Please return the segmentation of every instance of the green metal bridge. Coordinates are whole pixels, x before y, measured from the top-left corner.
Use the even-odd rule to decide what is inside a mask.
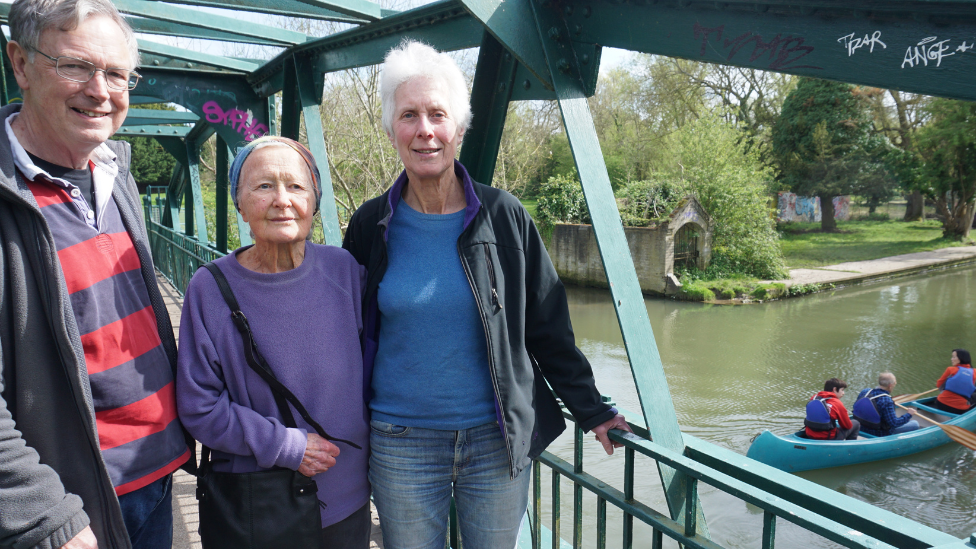
[[[303,121],[309,145],[320,166],[328,166],[319,111],[326,73],[381,63],[386,51],[408,36],[445,51],[480,47],[472,97],[473,121],[460,156],[474,179],[490,184],[509,102],[541,99],[557,101],[585,194],[643,412],[632,435],[615,432],[611,436],[624,444],[622,492],[584,470],[582,432],[576,428],[573,463],[546,452],[534,463],[529,547],[583,547],[583,493],[596,494],[596,547],[606,547],[608,504],[623,512],[623,547],[661,547],[665,535],[686,547],[714,549],[699,498],[699,484],[708,485],[762,509],[762,549],[775,547],[777,523],[785,520],[845,547],[951,548],[976,547],[976,535],[962,540],[766,466],[681,432],[586,100],[595,91],[603,46],[700,61],[823,78],[965,100],[976,100],[976,0],[442,0],[399,13],[367,0],[114,0],[138,33],[280,47],[282,52],[268,62],[198,52],[140,39],[143,77],[120,135],[153,137],[179,162],[168,187],[146,193],[147,217],[156,264],[182,289],[198,265],[228,252],[227,166],[230,152],[257,136],[274,133],[298,139]],[[233,17],[181,7],[187,5],[349,23],[351,28],[322,38]],[[216,238],[209,242],[198,170],[200,145],[217,133]],[[668,507],[657,511],[634,498],[635,460],[656,462]],[[326,243],[340,245],[341,235],[329,172],[324,170],[321,218]],[[560,481],[573,484],[572,527],[561,528]],[[4,104],[18,99],[19,91],[4,55],[0,83]],[[138,109],[138,104],[161,102],[180,104],[187,112]],[[635,519],[652,527],[651,540],[634,540]],[[550,501],[543,502],[544,466],[548,471]],[[281,124],[275,127],[275,96],[280,92]],[[551,522],[543,525],[542,508],[551,509]],[[237,217],[243,245],[249,233]],[[10,5],[0,3],[0,18],[5,19]]]

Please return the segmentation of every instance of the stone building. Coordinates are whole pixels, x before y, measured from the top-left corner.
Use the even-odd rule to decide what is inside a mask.
[[[685,265],[703,268],[709,265],[713,224],[710,217],[694,197],[689,196],[683,199],[665,221],[646,227],[624,227],[625,232],[642,291],[646,294],[670,294],[680,286],[673,274],[676,265]],[[603,265],[591,225],[560,224],[555,226],[547,247],[558,274],[565,283],[585,286],[608,287]]]

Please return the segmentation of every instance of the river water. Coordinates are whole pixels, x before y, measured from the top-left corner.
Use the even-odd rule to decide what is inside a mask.
[[[682,431],[745,455],[752,437],[765,428],[782,435],[801,428],[805,402],[830,377],[842,378],[850,385],[843,402],[850,409],[860,388],[875,386],[879,372],[891,370],[899,379],[894,394],[928,391],[948,365],[952,348],[976,349],[976,267],[966,267],[759,305],[719,306],[655,299],[645,299]],[[801,473],[802,477],[960,538],[976,531],[976,473],[972,451],[954,443],[924,453],[871,464]],[[608,290],[568,288],[570,308],[578,345],[592,362],[599,388],[621,407],[639,413],[640,407]],[[760,547],[762,511],[721,492],[702,486],[702,501],[712,538],[727,547]],[[604,456],[596,443],[586,443],[585,469],[622,490],[622,451],[611,457]],[[653,461],[638,457],[637,498],[666,515],[667,509]],[[836,547],[832,543],[779,520],[776,547]],[[621,515],[608,505],[608,547],[620,547]],[[571,490],[563,481],[563,539],[572,539]],[[586,547],[594,547],[595,497],[586,495]],[[572,437],[564,434],[550,449],[565,459],[572,461]],[[650,529],[639,525],[634,547],[650,547]],[[551,476],[544,470],[543,494],[548,497]]]

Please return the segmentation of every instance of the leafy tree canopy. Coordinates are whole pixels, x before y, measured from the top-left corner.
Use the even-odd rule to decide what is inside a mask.
[[[918,131],[917,145],[924,161],[917,170],[924,194],[935,201],[944,223],[943,230],[944,236],[957,239],[967,238],[973,221],[976,198],[976,103],[949,99],[935,98],[926,109],[931,121]]]

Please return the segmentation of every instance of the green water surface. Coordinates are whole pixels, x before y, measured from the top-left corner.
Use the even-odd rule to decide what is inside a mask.
[[[783,435],[801,428],[805,402],[830,376],[846,380],[850,386],[844,401],[849,410],[860,388],[875,386],[878,374],[889,369],[899,378],[895,394],[929,390],[948,365],[952,348],[976,349],[976,267],[966,267],[759,305],[716,306],[647,298],[646,302],[682,431],[745,455],[752,438],[764,428]],[[976,532],[976,470],[973,452],[953,443],[921,454],[871,464],[801,473],[805,478],[960,538]],[[625,409],[641,410],[608,291],[569,287],[570,307],[578,345],[593,364],[599,389]],[[703,486],[702,500],[713,539],[728,547],[759,547],[763,513],[739,500]],[[586,445],[585,469],[622,489],[622,454],[606,457],[594,442]],[[639,459],[637,497],[663,513],[667,510],[653,462]],[[777,532],[777,547],[832,547],[836,545],[780,520]],[[563,482],[563,540],[572,538],[571,489]],[[595,497],[586,496],[587,547],[594,547]],[[620,547],[620,514],[610,511],[608,547]],[[551,449],[566,459],[572,460],[572,438],[564,434]],[[639,526],[635,547],[650,547],[650,530]],[[548,473],[543,494],[549,494]]]

